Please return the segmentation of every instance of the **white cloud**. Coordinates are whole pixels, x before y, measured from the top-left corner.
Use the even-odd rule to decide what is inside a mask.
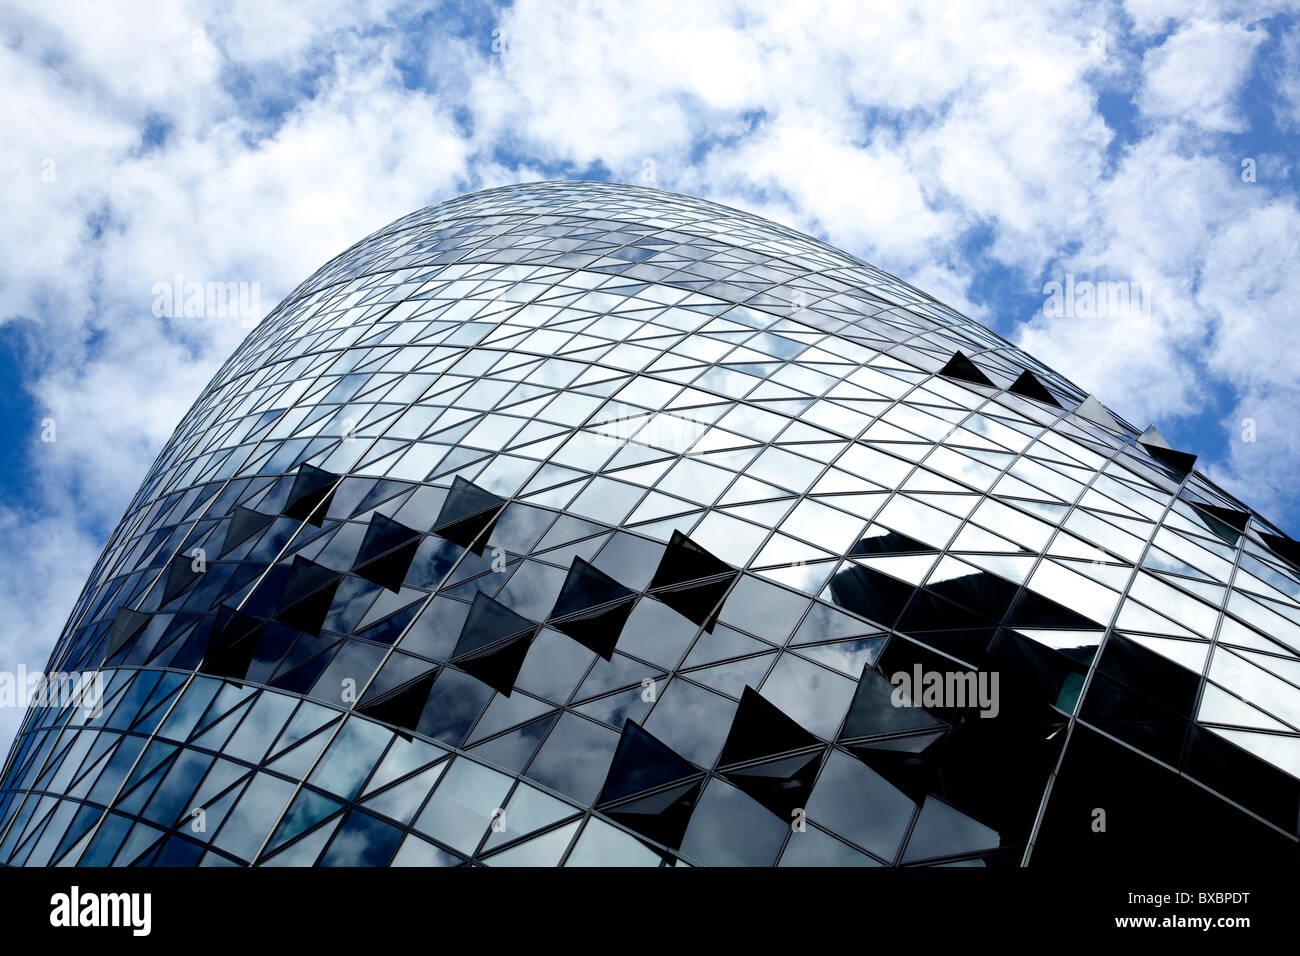
[[[1300,129],[1300,34],[1288,31],[1281,39],[1278,61],[1274,68],[1274,76],[1280,96],[1274,106],[1280,124],[1293,130]]]
[[[1198,298],[1215,318],[1214,340],[1207,359],[1212,370],[1240,385],[1252,388],[1295,381],[1297,368],[1294,356],[1300,353],[1300,324],[1295,321],[1296,302],[1300,302],[1300,277],[1291,265],[1300,260],[1300,212],[1294,205],[1274,202],[1252,208],[1213,238],[1207,251],[1206,263]]]
[[[85,528],[78,519],[74,502],[65,496],[50,496],[42,514],[32,514],[0,505],[0,540],[5,541],[6,559],[11,568],[21,568],[21,572],[0,576],[0,608],[5,616],[2,668],[12,672],[24,666],[29,672],[42,669],[64,620],[74,604],[96,557],[103,545],[102,531]],[[17,732],[25,711],[19,707],[0,707],[0,745],[7,749],[8,741]]]
[[[868,18],[846,4],[737,4],[714,6],[691,3],[593,5],[516,4],[501,20],[508,49],[473,80],[472,100],[486,135],[507,135],[526,151],[583,165],[600,161],[625,181],[637,180],[650,159],[660,184],[734,199],[752,209],[756,200],[790,208],[798,225],[819,229],[833,241],[877,256],[882,267],[922,268],[979,219],[994,226],[999,256],[1036,268],[1060,240],[1062,221],[1078,221],[1101,171],[1109,135],[1084,76],[1107,67],[1106,55],[1093,45],[1094,31],[1109,24],[1104,11],[1093,10],[1088,25],[1064,29],[1066,3],[1008,10],[1000,5],[924,2],[905,8],[883,7]],[[703,143],[704,162],[693,161],[691,145]]]
[[[1257,207],[1214,237],[1199,297],[1213,320],[1213,339],[1207,353],[1210,370],[1233,386],[1237,400],[1224,426],[1229,438],[1227,459],[1214,472],[1215,477],[1259,509],[1288,510],[1294,495],[1296,464],[1300,459],[1300,435],[1295,426],[1295,409],[1300,406],[1300,383],[1295,356],[1300,353],[1300,328],[1295,321],[1295,303],[1300,300],[1300,278],[1289,265],[1300,260],[1300,211],[1291,205],[1275,202]]]
[[[1144,36],[1168,30],[1183,22],[1199,19],[1213,19],[1256,22],[1279,13],[1297,10],[1296,0],[1123,0],[1124,12],[1132,19],[1136,33]]]
[[[153,286],[181,274],[187,281],[258,283],[264,311],[327,259],[418,204],[457,193],[466,173],[466,145],[451,122],[427,96],[398,89],[385,65],[359,71],[342,68],[338,82],[290,117],[273,136],[248,146],[246,124],[232,117],[139,158],[119,152],[103,189],[91,196],[113,224],[91,242],[77,224],[77,204],[58,221],[79,240],[65,243],[45,274],[14,264],[14,286],[29,293],[19,306],[43,295],[58,294],[62,308],[45,316],[35,343],[46,371],[30,386],[40,406],[62,424],[62,437],[80,453],[60,468],[63,478],[87,483],[110,510],[119,507],[200,387],[248,331],[237,318],[155,318]],[[99,277],[96,289],[78,288],[75,296],[49,287],[60,276]]]
[[[1175,119],[1212,132],[1241,132],[1245,127],[1245,118],[1241,115],[1238,100],[1241,85],[1257,48],[1267,37],[1263,28],[1246,28],[1239,24],[1197,20],[1183,26],[1159,46],[1147,52],[1143,60],[1144,84],[1138,99],[1139,108],[1149,119]]]
[[[1182,151],[1174,135],[1150,137],[1125,153],[1113,176],[1094,190],[1090,222],[1081,234],[1085,237],[1076,251],[1055,261],[1044,275],[1044,281],[1064,282],[1066,275],[1093,282],[1135,283],[1150,295],[1151,318],[1121,314],[1051,317],[1040,312],[1021,328],[1017,343],[1053,367],[1067,370],[1071,378],[1140,426],[1190,412],[1204,399],[1194,361],[1209,327],[1209,318],[1193,296],[1196,281],[1210,254],[1212,235],[1250,205],[1250,194],[1224,162]]]

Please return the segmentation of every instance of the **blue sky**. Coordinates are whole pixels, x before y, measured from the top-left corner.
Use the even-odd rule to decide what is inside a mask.
[[[1300,41],[1295,4],[1138,0],[1102,3],[683,3],[341,4],[328,14],[307,3],[95,3],[16,2],[0,11],[5,175],[0,181],[0,538],[9,556],[0,586],[0,668],[41,667],[106,536],[181,415],[248,328],[235,319],[154,316],[155,284],[172,280],[257,283],[263,314],[325,260],[396,217],[465,191],[528,179],[589,178],[649,183],[738,206],[819,236],[907,280],[1019,343],[1141,428],[1155,422],[1175,447],[1198,453],[1205,472],[1291,533],[1300,534],[1292,477],[1300,467],[1298,403],[1300,271]],[[1068,281],[1136,291],[1129,303],[1051,313],[1044,287]],[[41,441],[44,420],[55,420],[56,442]],[[0,715],[2,739],[18,715]]]

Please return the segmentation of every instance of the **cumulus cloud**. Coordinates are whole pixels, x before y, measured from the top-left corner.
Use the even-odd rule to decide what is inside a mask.
[[[1300,434],[1295,427],[1295,409],[1300,406],[1300,387],[1295,356],[1300,353],[1300,329],[1295,321],[1295,303],[1300,300],[1300,276],[1282,264],[1300,261],[1300,211],[1292,204],[1272,202],[1252,210],[1213,239],[1199,296],[1214,324],[1206,361],[1212,373],[1232,384],[1236,401],[1223,427],[1230,437],[1226,461],[1217,463],[1213,476],[1266,513],[1291,513],[1296,465],[1300,458]]]
[[[1054,367],[1068,369],[1071,377],[1141,426],[1185,413],[1204,399],[1197,367],[1210,319],[1196,300],[1194,287],[1211,254],[1211,237],[1249,207],[1251,195],[1221,160],[1188,152],[1173,137],[1150,137],[1128,150],[1112,175],[1095,190],[1090,224],[1081,231],[1080,244],[1070,254],[1054,259],[1044,273],[1044,284],[1074,276],[1076,283],[1119,283],[1144,296],[1150,310],[1097,309],[1085,314],[1049,315],[1044,308],[1020,329],[1018,344]]]
[[[1279,94],[1274,106],[1279,122],[1292,130],[1300,129],[1300,33],[1288,32],[1282,38],[1278,57],[1273,73]]]
[[[1147,52],[1144,58],[1144,84],[1137,102],[1148,119],[1175,119],[1212,132],[1240,132],[1247,123],[1238,105],[1240,89],[1258,45],[1266,38],[1263,28],[1248,29],[1239,24],[1197,20],[1183,26],[1157,47]]]

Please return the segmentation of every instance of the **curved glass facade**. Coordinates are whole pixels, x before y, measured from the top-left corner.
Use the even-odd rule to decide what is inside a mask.
[[[1295,861],[1300,800],[1300,547],[1194,470],[1194,457],[1128,425],[1054,371],[907,284],[809,237],[729,208],[655,190],[603,183],[540,183],[479,192],[417,212],[367,238],[317,271],[254,330],[187,412],[104,549],[51,657],[49,694],[30,709],[0,784],[0,861],[9,865],[1020,865],[1079,868],[1145,860]]]

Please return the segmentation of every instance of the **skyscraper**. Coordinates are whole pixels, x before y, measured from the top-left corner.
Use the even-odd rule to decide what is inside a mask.
[[[0,799],[0,861],[12,865],[456,865],[1021,865],[1077,868],[1146,860],[1297,861],[1300,792],[1300,546],[1205,478],[1152,427],[1140,432],[1052,369],[904,282],[809,237],[736,210],[652,189],[560,181],[485,190],[395,221],[325,265],[257,326],[187,412],[108,541],[46,667],[68,677],[31,710],[4,766]]]

